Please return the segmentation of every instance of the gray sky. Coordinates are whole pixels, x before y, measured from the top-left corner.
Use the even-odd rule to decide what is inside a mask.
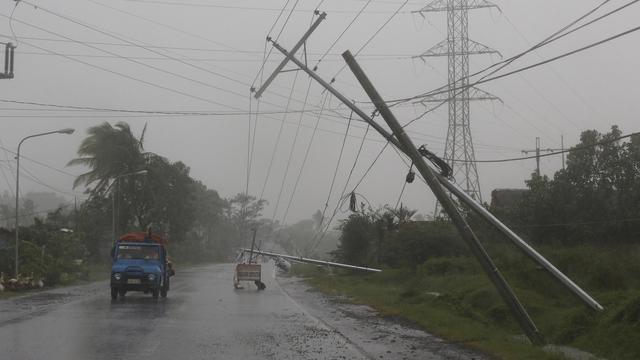
[[[137,134],[147,122],[146,149],[190,165],[193,176],[227,197],[243,191],[246,178],[249,89],[263,60],[264,39],[286,1],[176,0],[159,1],[94,0],[32,1],[45,8],[35,8],[23,2],[16,9],[12,25],[18,40],[14,79],[1,81],[1,99],[90,107],[166,111],[242,112],[236,116],[168,116],[54,109],[8,103],[0,104],[3,125],[0,137],[3,146],[14,151],[20,138],[30,134],[72,126],[78,130],[73,136],[58,135],[29,140],[23,147],[24,156],[76,175],[84,169],[64,167],[86,135],[86,128],[104,122],[127,121]],[[538,135],[544,147],[559,147],[562,133],[567,145],[575,144],[582,129],[596,129],[604,133],[615,123],[626,133],[638,131],[636,115],[640,109],[634,85],[640,81],[638,44],[639,34],[633,34],[546,66],[480,86],[505,101],[472,104],[471,123],[477,159],[518,157],[521,149],[531,149]],[[410,59],[445,38],[445,13],[430,13],[425,18],[409,12],[427,3],[411,0],[357,57],[380,92],[387,99],[407,97],[439,87],[446,82],[446,58]],[[296,73],[281,73],[260,101],[260,111],[272,113],[257,117],[256,140],[249,189],[252,194],[260,194],[281,122],[286,121],[264,196],[270,203],[264,215],[271,218],[281,184],[285,184],[276,220],[282,220],[318,115],[305,113],[286,179],[283,174],[301,114],[273,114],[284,109]],[[507,58],[540,41],[601,2],[592,0],[495,1],[502,10],[476,10],[469,15],[470,38],[494,48]],[[326,110],[320,122],[287,219],[288,223],[308,217],[316,210],[324,207],[347,121]],[[401,4],[402,0],[373,1],[320,64],[317,74],[330,81],[344,64],[339,54],[348,48],[355,53]],[[530,64],[605,38],[638,25],[640,5],[634,5],[621,12],[522,58],[507,69]],[[374,205],[397,202],[407,168],[390,147],[357,190]],[[319,8],[329,14],[307,43],[310,64],[315,64],[366,2],[359,0],[327,0]],[[478,166],[484,201],[488,201],[494,188],[522,187],[536,164],[534,160]],[[424,144],[442,156],[447,122],[446,106],[408,127],[415,143]],[[309,25],[317,1],[299,1],[278,42],[290,49]],[[331,211],[343,187],[365,129],[362,122],[353,121],[329,207]],[[73,177],[25,160],[23,167],[41,181],[71,197]],[[402,202],[424,214],[433,212],[434,196],[421,182],[413,182],[406,190]],[[371,131],[348,188],[352,188],[384,144],[380,136]],[[347,68],[336,77],[336,87],[352,100],[365,101],[366,97]],[[300,110],[310,81],[299,73],[289,110]],[[7,42],[13,36],[8,18],[15,3],[6,0],[0,7],[0,33]],[[14,186],[9,165],[13,155],[0,152],[0,165],[8,178],[0,177],[0,192]],[[306,109],[320,109],[324,97],[318,84],[311,83]],[[425,111],[421,105],[395,107],[396,115],[403,123]],[[498,55],[471,58],[471,72],[499,60]],[[560,157],[542,159],[542,172],[550,175],[560,167]],[[22,178],[22,192],[48,189],[27,177]],[[282,58],[275,49],[265,64],[265,78]],[[325,106],[346,116],[350,113],[334,98]],[[628,2],[613,0],[598,15]],[[285,13],[270,35],[277,36],[289,11]],[[61,35],[90,45],[41,39],[63,39]],[[154,53],[139,46],[121,46],[126,41],[153,48]],[[98,33],[69,19],[103,30]]]

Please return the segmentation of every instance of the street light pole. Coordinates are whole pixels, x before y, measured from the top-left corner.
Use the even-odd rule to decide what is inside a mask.
[[[19,143],[17,150],[16,157],[16,172],[15,213],[15,275],[17,279],[19,272],[19,191],[20,157],[20,151],[22,143],[26,140],[31,138],[53,134],[72,134],[76,129],[70,128],[36,134],[24,137]]]
[[[135,175],[143,175],[149,173],[146,169],[133,172],[119,175],[114,178],[114,182],[110,185],[112,186],[116,185],[112,194],[112,243],[115,243],[116,235],[116,197],[118,190],[119,182],[120,178]]]

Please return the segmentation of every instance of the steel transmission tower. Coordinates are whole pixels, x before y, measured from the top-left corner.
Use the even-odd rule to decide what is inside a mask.
[[[452,169],[455,183],[461,187],[465,192],[478,201],[482,200],[470,126],[470,114],[469,101],[474,100],[499,100],[498,98],[486,92],[474,87],[469,88],[469,55],[499,53],[495,50],[468,38],[468,10],[473,9],[496,7],[498,6],[484,0],[435,0],[420,10],[414,12],[422,14],[430,12],[447,12],[447,39],[441,42],[417,57],[420,58],[448,56],[448,92],[426,98],[421,103],[441,103],[448,100],[448,126],[444,157]],[[442,215],[439,203],[436,207],[435,216]]]

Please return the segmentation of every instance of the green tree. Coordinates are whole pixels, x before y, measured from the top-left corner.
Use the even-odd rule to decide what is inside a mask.
[[[138,139],[133,134],[128,124],[120,122],[113,126],[107,122],[103,124],[91,127],[87,131],[89,135],[83,140],[78,150],[79,157],[69,161],[68,166],[82,165],[89,168],[89,172],[79,175],[74,182],[74,187],[82,185],[90,186],[94,184],[90,190],[91,194],[103,194],[109,186],[109,182],[120,175],[144,169],[146,164],[143,143],[145,130]]]
[[[562,243],[628,241],[639,233],[639,224],[636,220],[640,214],[640,177],[638,173],[640,166],[639,136],[633,136],[628,143],[617,140],[622,134],[617,126],[613,126],[610,132],[602,134],[594,130],[586,130],[581,134],[580,141],[567,156],[566,169],[556,172],[552,180],[545,176],[534,175],[526,183],[530,190],[524,197],[513,222],[523,227],[528,236],[537,242],[558,242]]]

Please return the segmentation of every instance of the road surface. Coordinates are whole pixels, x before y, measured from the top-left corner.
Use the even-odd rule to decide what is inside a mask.
[[[267,290],[258,292],[253,284],[242,290],[234,290],[232,284],[233,264],[218,264],[182,270],[174,277],[168,298],[155,301],[148,294],[130,293],[122,300],[111,301],[107,282],[50,290],[18,298],[0,301],[0,359],[40,359],[53,360],[94,359],[172,359],[466,359],[482,359],[481,355],[443,341],[419,330],[378,317],[370,308],[335,301],[312,291],[296,278],[275,278],[273,265],[265,265],[264,276]]]

